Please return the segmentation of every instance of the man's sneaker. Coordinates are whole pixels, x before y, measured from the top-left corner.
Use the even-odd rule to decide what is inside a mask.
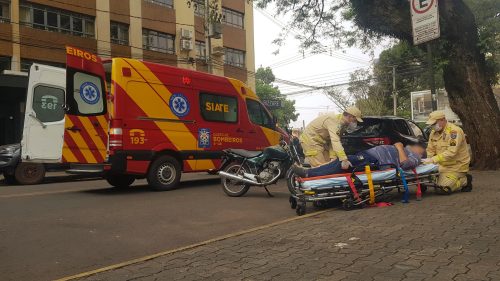
[[[292,167],[292,171],[298,176],[302,178],[306,178],[307,176],[307,170],[302,167],[299,166],[295,164]]]
[[[467,179],[467,185],[462,188],[461,191],[464,192],[471,192],[472,190],[472,179],[473,181],[472,175],[468,174],[466,175]]]

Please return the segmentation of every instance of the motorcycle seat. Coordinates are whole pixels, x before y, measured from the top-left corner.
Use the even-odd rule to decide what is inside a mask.
[[[231,153],[247,158],[252,158],[260,155],[263,153],[260,151],[250,151],[242,149],[228,149],[227,152]]]

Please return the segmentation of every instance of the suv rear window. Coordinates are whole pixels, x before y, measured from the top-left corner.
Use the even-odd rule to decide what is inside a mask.
[[[383,121],[379,119],[372,119],[364,118],[362,123],[358,123],[358,128],[354,131],[353,132],[344,134],[344,135],[349,136],[358,136],[362,137],[369,136],[377,136],[381,134],[383,127]]]

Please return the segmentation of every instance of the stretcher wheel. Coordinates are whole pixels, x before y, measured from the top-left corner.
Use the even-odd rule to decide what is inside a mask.
[[[343,202],[342,206],[344,210],[352,210],[354,206],[354,204],[352,200],[353,199],[345,199]]]
[[[290,206],[292,209],[296,209],[297,207],[297,201],[294,197],[290,196],[289,199]]]
[[[299,205],[298,205],[296,209],[296,214],[299,216],[301,216],[305,214],[306,212],[306,206],[303,204]]]

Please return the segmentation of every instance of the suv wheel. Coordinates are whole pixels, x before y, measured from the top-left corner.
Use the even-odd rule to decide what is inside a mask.
[[[15,169],[14,177],[17,182],[22,185],[29,185],[38,184],[42,182],[45,176],[46,171],[44,165],[39,163],[19,163]]]

